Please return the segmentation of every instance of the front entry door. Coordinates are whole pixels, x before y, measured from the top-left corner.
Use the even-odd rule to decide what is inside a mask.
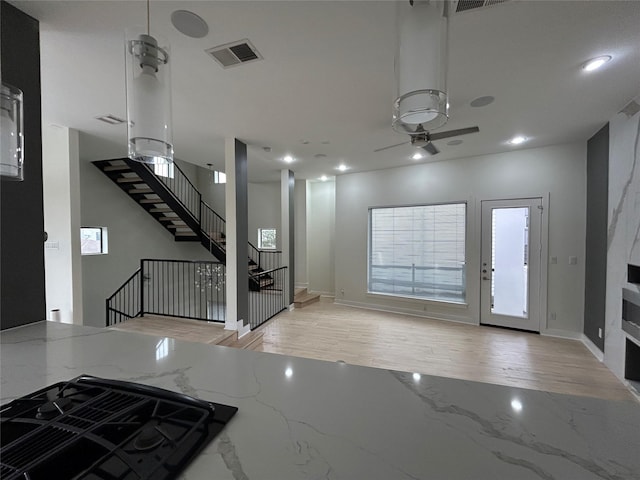
[[[540,332],[540,294],[541,280],[540,275],[542,243],[541,234],[542,198],[482,201],[481,235],[481,324],[500,326]]]

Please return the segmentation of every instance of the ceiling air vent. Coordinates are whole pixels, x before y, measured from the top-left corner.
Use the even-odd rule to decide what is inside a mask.
[[[493,6],[499,4],[504,3],[509,0],[457,0],[455,7],[455,12],[458,13],[466,11],[480,8]]]
[[[254,46],[246,39],[222,45],[205,50],[218,63],[224,68],[235,66],[259,60],[263,58]]]
[[[111,114],[108,114],[96,117],[95,116],[96,119],[111,125],[117,125],[126,122],[126,120]]]

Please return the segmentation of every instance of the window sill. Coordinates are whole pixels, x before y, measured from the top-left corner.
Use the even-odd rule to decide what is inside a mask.
[[[468,309],[469,305],[467,302],[457,302],[449,300],[440,300],[424,299],[417,297],[404,296],[385,293],[370,292],[368,291],[365,296],[372,298],[385,298],[402,301],[403,302],[424,305],[443,306],[461,309]]]

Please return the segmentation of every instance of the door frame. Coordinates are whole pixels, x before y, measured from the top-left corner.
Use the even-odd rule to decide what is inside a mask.
[[[481,294],[482,282],[481,278],[482,236],[482,201],[509,201],[540,198],[542,205],[542,214],[540,227],[541,239],[540,283],[539,306],[540,317],[539,326],[539,333],[543,333],[548,330],[548,273],[549,255],[548,251],[549,235],[549,203],[550,192],[544,192],[513,196],[483,197],[478,198],[476,202],[476,211],[477,241],[473,248],[477,248],[478,255],[477,260],[477,272],[478,284],[476,293],[478,300],[477,313],[478,317],[477,324],[481,326]]]

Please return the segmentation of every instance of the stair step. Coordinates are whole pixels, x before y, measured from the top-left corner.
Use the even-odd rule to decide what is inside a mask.
[[[128,192],[130,195],[135,194],[144,194],[153,193],[153,190],[150,188],[134,188],[129,190],[128,191]]]
[[[274,280],[271,278],[264,278],[259,280],[259,285],[262,287],[272,285],[274,284]]]
[[[294,298],[294,306],[297,308],[302,308],[309,305],[320,301],[320,294],[304,293],[306,294],[296,295]]]
[[[162,222],[175,222],[176,225],[186,225],[186,223],[176,216],[177,217],[171,217],[163,216],[165,217],[160,217],[158,220]]]
[[[192,237],[196,239],[199,239],[198,235],[196,234],[192,231],[185,231],[183,232],[175,232],[176,237]]]
[[[159,199],[157,199],[144,198],[139,200],[139,203],[144,204],[164,204],[164,201],[158,198]]]
[[[164,226],[169,229],[185,229],[186,232],[188,228],[188,231],[191,231],[189,227],[185,224],[179,225],[181,224],[169,224]]]
[[[117,183],[144,183],[144,182],[141,178],[136,176],[137,177],[121,177],[117,179]]]
[[[307,288],[303,287],[298,287],[294,289],[294,297],[296,297],[299,295],[306,294],[307,292]]]
[[[106,166],[101,169],[105,172],[124,171],[129,171],[131,170],[129,166],[125,164],[121,165],[116,165]]]
[[[222,342],[217,344],[235,348],[251,350],[262,344],[264,333],[261,331],[251,331],[238,339],[236,335],[235,341],[228,341],[234,337],[230,337]]]
[[[159,207],[155,208],[151,208],[149,211],[149,212],[154,213],[162,213],[173,212],[173,210],[171,208],[167,207]]]

